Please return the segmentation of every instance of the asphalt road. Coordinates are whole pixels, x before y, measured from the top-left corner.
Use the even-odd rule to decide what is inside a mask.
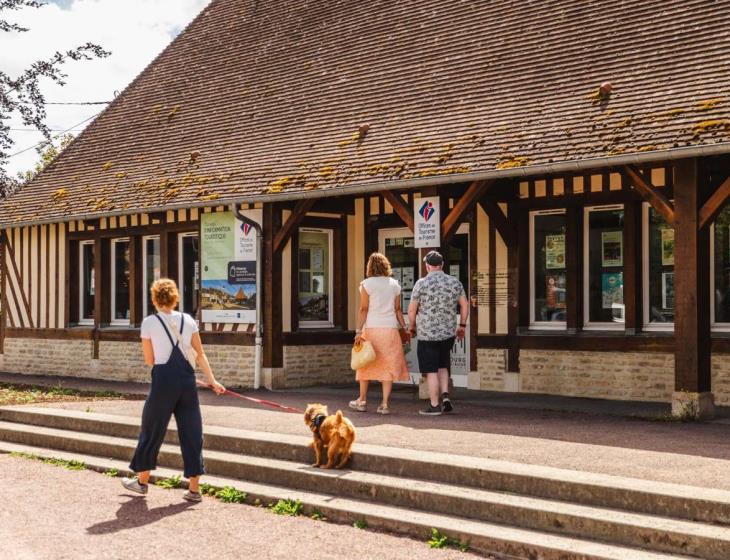
[[[258,558],[264,560],[307,558],[319,560],[370,559],[469,559],[478,556],[453,550],[431,550],[425,542],[306,518],[277,516],[265,509],[246,505],[226,504],[211,498],[194,505],[182,500],[183,491],[152,488],[146,498],[131,494],[121,487],[119,480],[89,471],[72,471],[26,459],[0,455],[0,477],[3,493],[0,503],[0,558],[9,560],[88,559],[141,560],[167,558],[186,560]]]

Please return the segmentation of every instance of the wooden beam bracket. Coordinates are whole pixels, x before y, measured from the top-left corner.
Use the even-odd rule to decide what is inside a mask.
[[[494,182],[492,179],[491,181],[475,181],[469,185],[467,190],[457,201],[454,206],[448,214],[443,220],[441,226],[441,242],[442,246],[448,245],[464,219],[471,211],[483,195],[490,189]]]
[[[515,245],[517,238],[517,229],[509,220],[497,203],[486,197],[482,197],[479,201],[480,205],[489,218],[490,222],[493,222],[499,234],[507,247]]]
[[[282,250],[291,237],[294,232],[299,226],[309,210],[311,209],[314,204],[315,200],[311,198],[299,200],[288,219],[283,225],[280,230],[276,232],[273,241],[273,251],[276,255]]]
[[[661,214],[669,225],[674,225],[675,217],[674,206],[670,200],[659,190],[648,181],[644,177],[635,166],[630,165],[623,168],[625,174],[633,187],[641,196],[645,200],[660,214]]]
[[[413,209],[409,207],[400,195],[390,190],[384,190],[382,193],[384,199],[392,206],[394,211],[401,219],[409,229],[412,232],[414,232],[414,224]]]
[[[703,228],[714,221],[727,201],[730,197],[730,176],[723,181],[723,182],[713,193],[702,206],[699,212],[699,228]]]

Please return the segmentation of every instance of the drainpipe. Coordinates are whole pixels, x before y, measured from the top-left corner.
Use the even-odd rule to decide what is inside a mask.
[[[262,265],[261,261],[263,256],[262,248],[263,233],[262,228],[259,224],[242,214],[239,209],[237,204],[232,204],[231,207],[235,217],[242,222],[247,224],[255,230],[256,234],[257,257],[256,288],[256,319],[254,378],[254,389],[259,390],[261,383],[262,359],[263,327],[263,313],[261,307],[262,273]]]

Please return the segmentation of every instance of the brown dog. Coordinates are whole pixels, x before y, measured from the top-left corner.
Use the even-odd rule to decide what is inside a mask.
[[[315,459],[314,467],[320,467],[323,449],[327,447],[327,462],[322,468],[334,468],[341,469],[346,465],[351,455],[351,448],[355,438],[355,429],[352,423],[338,410],[335,415],[329,415],[327,407],[319,403],[312,403],[307,406],[303,419],[313,434],[313,440],[310,445],[315,451]],[[340,461],[335,465],[338,455]]]

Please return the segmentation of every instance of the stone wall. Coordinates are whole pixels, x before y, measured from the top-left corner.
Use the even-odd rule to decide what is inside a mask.
[[[479,389],[484,390],[497,391],[501,391],[505,390],[505,375],[507,359],[507,351],[503,349],[477,349],[477,370],[479,374]]]
[[[355,379],[355,373],[350,368],[351,344],[342,344],[338,345],[284,346],[284,386],[289,387],[296,387],[353,383]]]
[[[719,355],[717,354],[712,356],[712,390],[714,394],[715,404],[721,406],[730,406],[730,355]]]

